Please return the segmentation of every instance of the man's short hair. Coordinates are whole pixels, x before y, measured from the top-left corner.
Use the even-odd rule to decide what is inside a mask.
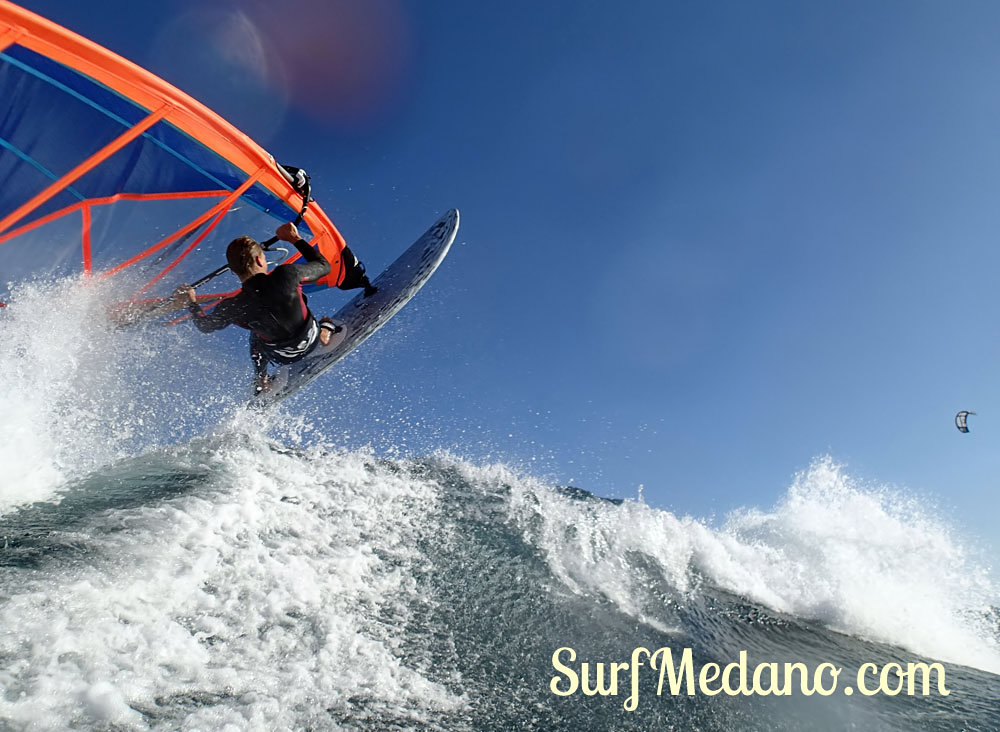
[[[239,277],[248,276],[254,266],[256,258],[263,253],[260,244],[252,238],[244,235],[235,239],[228,245],[226,253],[227,261],[231,270]]]

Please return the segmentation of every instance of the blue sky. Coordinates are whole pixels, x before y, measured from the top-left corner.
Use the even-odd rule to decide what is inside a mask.
[[[315,194],[372,272],[382,269],[447,207],[462,210],[462,228],[452,253],[425,292],[345,373],[363,386],[353,403],[328,375],[301,408],[317,413],[339,410],[354,422],[352,439],[402,440],[415,449],[452,448],[473,458],[496,457],[603,495],[634,496],[641,483],[647,503],[705,518],[744,505],[770,506],[813,458],[829,454],[859,479],[902,486],[932,501],[961,528],[998,546],[1000,403],[997,396],[997,194],[1000,189],[1000,46],[996,42],[1000,5],[984,2],[511,2],[295,0],[286,4],[28,0],[23,4],[143,65],[201,99],[264,144],[279,159],[311,170]],[[970,435],[959,434],[951,421],[959,409],[976,410]],[[340,305],[342,294],[312,300],[317,313]]]

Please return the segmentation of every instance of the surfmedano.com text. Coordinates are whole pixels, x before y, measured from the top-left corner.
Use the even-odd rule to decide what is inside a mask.
[[[864,663],[852,674],[832,663],[821,663],[811,670],[805,663],[795,662],[778,663],[770,662],[748,667],[746,651],[740,651],[738,660],[728,664],[706,663],[696,671],[691,647],[682,649],[678,663],[671,648],[665,647],[652,651],[644,647],[634,648],[629,662],[576,663],[576,650],[562,646],[553,653],[552,662],[556,675],[550,679],[550,691],[557,696],[569,697],[579,692],[587,696],[619,696],[619,690],[629,693],[622,705],[626,711],[635,711],[639,702],[639,675],[653,674],[657,676],[656,695],[716,695],[722,693],[732,696],[771,695],[781,696],[794,694],[828,696],[839,693],[849,696],[857,692],[866,696],[931,695],[949,696],[950,692],[945,685],[946,670],[941,663]]]

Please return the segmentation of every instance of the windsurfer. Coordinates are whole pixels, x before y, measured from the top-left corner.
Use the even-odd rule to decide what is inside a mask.
[[[269,389],[268,363],[285,364],[296,362],[320,345],[326,346],[333,335],[342,329],[329,318],[323,317],[318,323],[307,305],[307,299],[301,288],[302,282],[312,282],[327,275],[331,270],[330,261],[300,237],[295,224],[289,222],[281,225],[276,232],[277,238],[293,244],[302,256],[304,263],[282,264],[269,274],[265,254],[260,244],[249,236],[242,236],[229,243],[226,254],[229,267],[240,279],[243,288],[234,296],[223,300],[207,314],[197,302],[194,288],[187,285],[180,286],[174,293],[173,304],[179,308],[186,306],[193,316],[192,320],[201,332],[208,333],[234,325],[250,330],[250,350],[256,373],[255,390],[258,394]],[[365,288],[365,297],[376,291],[364,273],[364,268],[346,247],[341,254],[347,271],[340,289]]]

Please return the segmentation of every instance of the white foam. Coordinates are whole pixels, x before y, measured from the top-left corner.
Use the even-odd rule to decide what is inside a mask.
[[[303,452],[276,451],[262,436],[245,433],[213,438],[206,454],[194,447],[184,458],[215,476],[211,490],[112,513],[115,531],[90,531],[94,560],[23,580],[1,605],[0,657],[17,659],[11,667],[0,670],[0,718],[42,730],[105,722],[138,729],[295,729],[332,726],[327,708],[349,710],[356,699],[367,700],[366,706],[412,716],[459,709],[466,701],[415,670],[430,661],[399,653],[410,609],[423,602],[412,576],[419,533],[432,530],[436,494],[433,485],[377,466],[364,453],[329,453],[315,447]]]

